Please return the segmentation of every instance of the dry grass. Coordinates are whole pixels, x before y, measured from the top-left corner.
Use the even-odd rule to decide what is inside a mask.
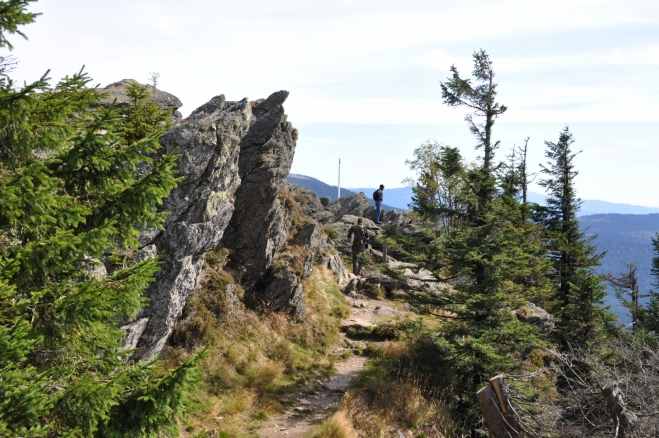
[[[410,374],[393,374],[390,365],[409,353],[409,346],[402,342],[387,342],[375,351],[376,359],[370,361],[360,377],[357,387],[347,393],[340,405],[342,410],[349,413],[349,417],[355,429],[359,432],[359,436],[370,437],[389,437],[391,429],[415,431],[415,436],[433,438],[452,436],[456,429],[453,424],[448,411],[436,389],[429,388],[428,383]]]
[[[358,436],[344,412],[339,411],[319,425],[314,427],[307,433],[305,438],[357,438]]]
[[[168,357],[172,365],[179,363],[201,348],[207,348],[208,357],[203,364],[203,380],[197,389],[188,396],[189,402],[182,426],[183,436],[204,436],[204,432],[216,431],[210,435],[232,437],[254,437],[252,430],[263,421],[285,409],[282,397],[294,391],[299,385],[318,378],[313,374],[331,375],[335,358],[328,353],[341,338],[338,327],[341,315],[347,315],[348,307],[336,285],[336,280],[331,272],[318,266],[304,283],[307,313],[301,320],[296,322],[279,313],[259,313],[243,309],[230,311],[225,291],[234,279],[222,269],[227,252],[217,251],[210,255],[203,287],[192,295],[185,310],[184,321],[173,335]]]
[[[289,235],[289,240],[293,238],[297,232],[311,219],[306,215],[305,215],[298,203],[297,198],[291,193],[280,188],[278,194],[278,198],[287,210],[292,226]]]

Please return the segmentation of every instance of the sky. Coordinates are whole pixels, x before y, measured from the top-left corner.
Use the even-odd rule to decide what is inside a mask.
[[[363,0],[39,0],[29,10],[43,13],[34,24],[22,28],[29,39],[11,38],[19,65],[11,75],[21,81],[34,81],[48,69],[54,81],[83,67],[101,87],[128,77],[146,84],[152,71],[160,74],[158,87],[177,96],[185,104],[180,110],[184,116],[216,95],[223,94],[230,100],[259,99],[283,88],[291,92],[285,106],[289,121],[300,131],[292,171],[336,185],[340,157],[342,187],[401,187],[403,179],[414,176],[404,163],[424,141],[433,140],[458,148],[469,161],[480,156],[463,120],[466,113],[463,108],[450,108],[442,103],[440,83],[448,78],[453,64],[465,78],[471,75],[473,51],[484,49],[491,57],[499,86],[499,101],[509,108],[494,125],[494,137],[502,141],[497,157],[503,159],[511,148],[529,138],[529,170],[536,171],[544,158],[545,141],[557,141],[560,131],[568,125],[576,140],[577,194],[585,199],[659,207],[659,174],[656,170],[659,154],[659,0],[551,0],[461,0],[408,1]]]

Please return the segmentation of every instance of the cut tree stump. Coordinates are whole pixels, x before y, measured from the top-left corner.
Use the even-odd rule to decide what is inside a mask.
[[[501,374],[489,380],[489,386],[484,388],[477,392],[477,398],[486,423],[490,438],[526,438],[526,434],[523,429],[513,409],[505,382]]]

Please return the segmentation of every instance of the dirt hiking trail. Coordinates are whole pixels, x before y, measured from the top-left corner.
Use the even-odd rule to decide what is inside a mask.
[[[359,348],[364,349],[370,341],[351,339],[344,334],[345,338],[342,346],[336,348],[334,352],[337,356],[346,351],[351,353],[347,360],[337,362],[335,366],[337,371],[332,377],[324,381],[318,380],[302,388],[287,398],[281,400],[286,403],[290,403],[291,407],[287,412],[271,420],[256,432],[260,438],[272,438],[286,436],[292,438],[303,438],[311,427],[322,422],[337,406],[344,394],[354,383],[363,369],[367,360],[366,356],[351,354],[354,350]],[[370,299],[353,292],[344,296],[353,311],[350,316],[342,320],[342,329],[349,326],[373,327],[381,318],[400,316],[404,314],[392,308],[391,303],[374,299]]]

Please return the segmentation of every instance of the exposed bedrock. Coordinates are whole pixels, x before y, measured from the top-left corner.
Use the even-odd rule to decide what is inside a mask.
[[[149,360],[162,350],[174,326],[178,321],[190,293],[197,287],[205,254],[217,246],[223,236],[234,209],[234,196],[239,185],[238,164],[240,153],[240,144],[248,131],[253,118],[251,105],[246,99],[238,102],[226,102],[223,96],[218,96],[197,110],[183,123],[178,124],[164,134],[160,141],[167,153],[177,150],[181,156],[178,161],[178,171],[183,180],[170,194],[160,209],[169,213],[164,225],[164,231],[148,230],[139,238],[144,246],[138,257],[143,252],[159,255],[162,262],[161,268],[156,275],[156,280],[145,293],[150,302],[137,318],[148,319],[137,344],[136,359]]]
[[[241,281],[249,291],[266,274],[276,254],[287,240],[290,229],[289,212],[278,195],[287,185],[287,178],[293,159],[297,136],[297,132],[288,121],[282,105],[288,96],[288,91],[280,91],[273,94],[266,99],[253,102],[253,117],[247,134],[240,143],[239,173],[242,182],[235,195],[235,210],[223,239],[224,246],[232,250],[231,259],[243,268]]]

